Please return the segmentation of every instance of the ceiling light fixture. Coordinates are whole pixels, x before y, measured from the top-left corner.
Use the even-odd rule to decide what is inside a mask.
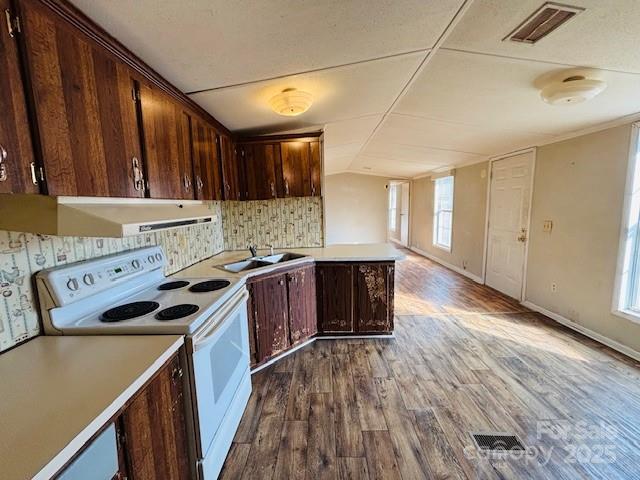
[[[313,98],[311,94],[294,88],[287,88],[280,93],[274,96],[269,100],[269,104],[275,113],[286,116],[296,116],[301,114],[308,110],[312,104]]]
[[[592,69],[572,69],[564,70],[550,76],[545,81],[541,88],[541,98],[547,103],[554,105],[569,105],[583,102],[591,99],[601,93],[607,88],[607,82],[600,78],[599,71]]]

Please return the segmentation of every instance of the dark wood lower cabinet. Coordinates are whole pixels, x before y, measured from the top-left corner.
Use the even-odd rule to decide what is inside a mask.
[[[317,265],[317,300],[319,320],[318,330],[323,333],[342,333],[354,331],[354,278],[353,273],[354,265],[349,263],[324,263]]]
[[[394,262],[330,263],[319,263],[316,268],[317,272],[318,331],[324,334],[378,334],[391,333],[393,328]]]
[[[127,478],[134,480],[168,479],[179,480],[191,478],[185,421],[182,372],[179,357],[175,356],[134,398],[126,408],[119,419],[121,430],[124,434],[124,455],[127,468]]]
[[[318,334],[329,335],[386,334],[393,332],[394,262],[322,262],[315,265],[306,265],[278,271],[249,279],[248,284],[250,299],[248,316],[252,367],[261,365],[278,355]]]
[[[251,301],[252,316],[254,320],[255,344],[257,359],[257,364],[280,353],[288,348],[290,344],[288,330],[288,303],[286,279],[284,274],[276,274],[252,280],[249,286]]]
[[[395,268],[393,263],[367,263],[354,266],[355,284],[355,290],[354,294],[355,302],[355,328],[358,333],[387,333],[393,331],[393,301]]]
[[[316,283],[314,266],[303,267],[286,274],[288,286],[288,314],[289,322],[290,344],[293,346],[306,340],[317,333]]]
[[[290,348],[308,339],[317,333],[316,295],[316,286],[314,265],[305,265],[299,267],[263,275],[250,279],[248,285],[250,295],[249,314],[249,323],[251,358],[252,366],[260,365]]]

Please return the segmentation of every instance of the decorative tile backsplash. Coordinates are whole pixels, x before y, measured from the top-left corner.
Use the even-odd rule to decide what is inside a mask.
[[[24,340],[40,333],[36,297],[32,282],[32,275],[42,269],[151,245],[161,245],[166,253],[168,261],[166,273],[171,274],[218,253],[224,250],[220,205],[217,201],[214,206],[218,220],[212,223],[198,225],[122,238],[59,237],[15,232],[0,231],[0,352]]]
[[[222,209],[224,240],[225,250],[243,250],[250,244],[257,244],[260,249],[271,245],[276,248],[317,247],[322,246],[324,242],[323,238],[322,199],[318,197],[303,197],[258,201],[231,201],[223,202]]]
[[[32,282],[33,274],[42,269],[151,245],[162,245],[168,260],[166,273],[171,274],[223,251],[243,249],[250,243],[256,243],[261,249],[270,244],[277,248],[314,247],[323,245],[323,224],[322,199],[317,197],[306,197],[263,201],[234,202],[213,202],[214,212],[218,220],[212,223],[121,238],[61,237],[14,232],[0,231],[0,352],[40,333],[36,297]]]

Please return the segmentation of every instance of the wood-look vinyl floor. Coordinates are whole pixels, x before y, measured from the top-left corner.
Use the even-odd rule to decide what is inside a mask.
[[[518,303],[423,258],[408,253],[408,259],[397,264],[396,301],[396,339],[320,340],[253,376],[253,393],[220,477],[224,479],[488,479],[640,479],[640,365],[537,314],[524,310]],[[491,457],[479,454],[472,444],[470,432],[508,432],[516,434],[529,449],[526,456]]]

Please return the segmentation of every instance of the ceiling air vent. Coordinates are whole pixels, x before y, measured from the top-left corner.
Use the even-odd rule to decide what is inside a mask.
[[[513,31],[503,39],[521,43],[534,44],[555,30],[560,26],[584,10],[583,8],[570,6],[549,2],[543,5],[531,15]]]

